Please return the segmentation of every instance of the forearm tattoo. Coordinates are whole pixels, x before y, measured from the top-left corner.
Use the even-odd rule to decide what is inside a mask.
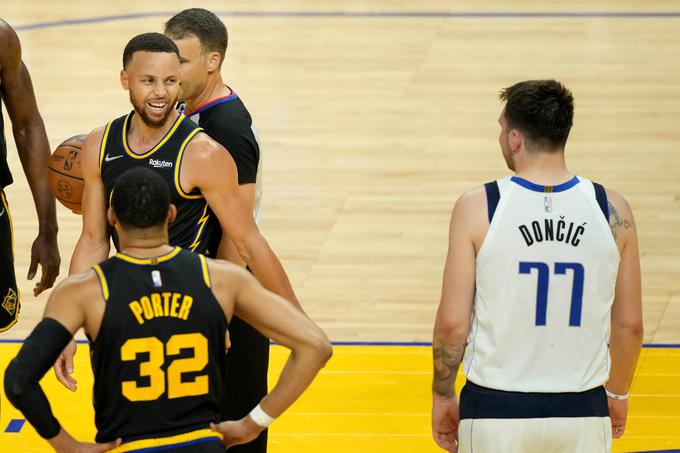
[[[616,238],[617,234],[617,230],[621,228],[625,229],[629,229],[633,226],[631,222],[627,219],[621,216],[617,210],[611,202],[608,202],[609,213],[610,215],[609,219],[610,227],[615,238]]]
[[[450,398],[455,395],[455,390],[454,386],[456,377],[465,349],[465,343],[457,344],[443,344],[435,340],[433,344],[433,361],[434,365],[433,394]]]

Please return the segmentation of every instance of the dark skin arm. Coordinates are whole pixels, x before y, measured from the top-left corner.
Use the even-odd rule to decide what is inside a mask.
[[[57,242],[57,226],[55,200],[50,190],[47,177],[47,171],[50,149],[42,118],[38,110],[29,72],[21,59],[21,48],[19,40],[13,29],[6,23],[0,20],[0,88],[12,125],[13,133],[21,163],[29,184],[35,204],[39,222],[39,231],[31,250],[31,261],[27,278],[32,281],[37,272],[38,263],[42,268],[42,275],[33,292],[36,296],[52,286],[59,272],[60,259]]]

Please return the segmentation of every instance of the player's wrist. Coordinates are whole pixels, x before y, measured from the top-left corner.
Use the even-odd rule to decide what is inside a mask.
[[[261,404],[256,405],[248,415],[249,419],[262,429],[268,428],[275,419],[268,414],[262,409]]]
[[[61,428],[57,435],[51,438],[47,439],[48,443],[53,447],[56,452],[64,452],[73,451],[74,445],[77,441],[65,430]]]
[[[38,236],[45,237],[49,239],[56,239],[58,231],[58,227],[55,220],[53,221],[41,222],[39,223]]]
[[[433,401],[445,402],[456,401],[458,398],[454,390],[453,392],[452,392],[448,394],[441,394],[434,391],[433,390],[432,396],[433,394]]]
[[[607,388],[605,386],[605,390],[607,397],[616,400],[628,400],[629,396],[629,392],[617,392],[611,391]]]

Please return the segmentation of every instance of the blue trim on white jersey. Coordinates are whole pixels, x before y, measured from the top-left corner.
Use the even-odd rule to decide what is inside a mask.
[[[564,183],[560,184],[556,186],[546,186],[535,184],[525,179],[516,176],[512,176],[510,180],[523,187],[536,192],[547,193],[551,193],[562,192],[567,190],[573,187],[581,181],[575,176],[570,180]]]

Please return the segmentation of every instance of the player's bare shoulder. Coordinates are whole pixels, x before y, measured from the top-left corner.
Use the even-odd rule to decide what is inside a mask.
[[[606,190],[608,202],[609,216],[609,222],[611,230],[618,245],[631,236],[636,234],[636,226],[631,207],[625,198],[617,192],[607,188]]]
[[[86,271],[74,274],[62,281],[54,291],[54,293],[62,293],[70,296],[73,293],[81,294],[83,296],[88,296],[93,295],[89,293],[97,294],[101,292],[100,282],[94,269],[89,269]]]
[[[73,304],[84,306],[90,304],[98,298],[103,301],[103,294],[100,282],[94,269],[90,269],[80,273],[74,274],[65,279],[59,284],[55,288],[52,292],[48,301],[48,305],[45,313],[49,313],[50,309],[59,309],[59,306]]]
[[[101,162],[100,161],[100,151],[101,145],[106,128],[106,126],[104,125],[96,128],[86,135],[82,148],[82,156],[81,164],[85,174],[94,172],[98,174],[99,172]]]
[[[253,276],[242,267],[228,261],[217,259],[206,258],[206,260],[211,280],[211,287],[214,291],[217,290],[221,292],[222,288],[235,289],[246,280]]]
[[[479,186],[469,190],[465,192],[457,199],[455,207],[457,209],[468,211],[476,211],[485,208],[486,204],[486,196],[485,191],[483,186]]]
[[[486,194],[483,186],[479,186],[465,192],[456,200],[453,210],[451,221],[451,234],[457,229],[457,232],[466,236],[475,244],[477,250],[481,245],[488,229],[488,221],[486,199]]]
[[[193,162],[209,162],[217,157],[222,157],[225,153],[228,155],[225,148],[212,138],[205,132],[201,131],[196,134],[188,144],[186,150],[185,160],[189,160]]]
[[[236,180],[237,171],[235,163],[224,147],[214,140],[204,132],[198,132],[188,144],[181,162],[180,179],[182,186],[187,190],[191,190],[196,187],[202,189],[209,185],[222,184],[226,181],[232,180]]]
[[[21,48],[19,39],[16,33],[10,25],[2,19],[0,17],[0,86],[2,83],[2,76],[3,68],[14,63],[18,60],[20,60]]]

